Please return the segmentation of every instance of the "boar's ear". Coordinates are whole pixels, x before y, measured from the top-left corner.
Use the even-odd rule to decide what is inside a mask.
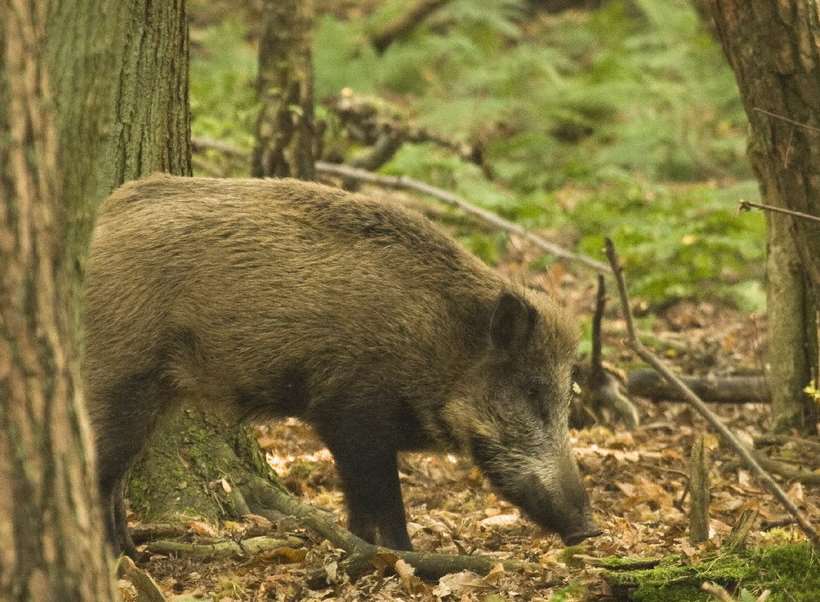
[[[492,343],[495,348],[507,351],[513,351],[524,348],[530,337],[535,324],[536,310],[527,301],[511,292],[503,291],[498,299],[491,319],[490,334]]]

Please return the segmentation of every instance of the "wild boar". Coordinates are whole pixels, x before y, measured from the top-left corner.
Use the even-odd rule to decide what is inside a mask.
[[[453,449],[469,455],[498,490],[542,527],[557,532],[568,545],[598,533],[570,446],[568,423],[575,335],[571,320],[546,296],[504,280],[425,218],[403,208],[321,185],[292,180],[186,178],[157,175],[124,185],[101,204],[87,264],[85,291],[85,386],[97,442],[100,487],[113,546],[131,548],[119,495],[124,477],[149,436],[157,419],[180,397],[192,395],[231,407],[238,415],[295,416],[312,425],[331,451],[343,484],[351,531],[368,541],[399,549],[411,549],[397,471],[398,450]]]

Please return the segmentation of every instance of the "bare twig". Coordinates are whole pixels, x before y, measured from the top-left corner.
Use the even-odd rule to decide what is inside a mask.
[[[417,0],[414,4],[410,5],[406,11],[380,29],[370,34],[370,42],[379,53],[383,52],[395,41],[409,34],[429,15],[449,2],[449,0]]]
[[[796,217],[813,221],[820,222],[820,217],[797,211],[770,205],[748,201],[742,200],[739,203],[739,210],[748,210],[753,207],[768,211],[781,213],[791,215]]]
[[[595,311],[593,316],[591,337],[592,341],[592,347],[590,357],[590,363],[593,376],[598,372],[603,370],[602,361],[601,325],[606,303],[606,290],[605,281],[603,275],[599,274],[597,278],[597,287]]]
[[[574,261],[603,274],[609,274],[609,269],[607,265],[588,256],[571,252],[555,244],[492,212],[472,204],[456,194],[406,176],[385,176],[343,165],[324,162],[317,162],[316,166],[317,172],[333,175],[344,178],[352,178],[368,183],[388,188],[410,190],[435,198],[498,228],[526,239],[548,253],[564,259]]]
[[[820,537],[808,520],[770,475],[757,461],[750,450],[742,443],[686,384],[681,381],[663,362],[643,345],[637,336],[622,268],[613,243],[607,238],[606,243],[606,252],[617,283],[629,337],[628,344],[641,358],[663,375],[666,379],[683,393],[687,402],[705,419],[738,454],[746,465],[783,506],[795,519],[814,547],[820,549]]]
[[[785,122],[802,128],[816,133],[820,133],[820,128],[815,127],[808,124],[804,123],[794,120],[782,115],[775,113],[759,108],[755,107],[753,110],[755,111]]]
[[[578,429],[589,423],[589,417],[594,421],[599,420],[594,411],[603,407],[611,409],[615,414],[623,419],[628,428],[635,429],[640,423],[640,414],[632,401],[624,392],[621,380],[604,366],[602,358],[602,332],[601,325],[606,303],[606,290],[604,276],[598,273],[598,285],[596,297],[596,305],[592,323],[590,365],[575,365],[574,370],[579,381],[586,385],[582,388],[583,394],[573,403],[572,425]]]
[[[712,582],[704,582],[701,586],[702,590],[708,593],[720,602],[734,602],[732,596],[721,586]]]

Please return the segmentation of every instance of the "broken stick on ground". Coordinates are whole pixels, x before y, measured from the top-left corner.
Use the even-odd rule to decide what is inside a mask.
[[[715,414],[706,406],[704,402],[655,355],[642,344],[636,333],[628,294],[621,265],[613,242],[606,238],[606,252],[617,283],[628,334],[628,343],[634,352],[661,374],[684,395],[685,399],[720,435],[725,442],[736,451],[747,467],[757,476],[760,481],[795,519],[800,529],[804,532],[815,549],[820,548],[820,537],[809,521],[756,459],[753,454]]]

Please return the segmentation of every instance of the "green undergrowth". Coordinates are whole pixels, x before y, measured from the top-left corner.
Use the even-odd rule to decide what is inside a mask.
[[[788,544],[754,549],[737,554],[722,554],[691,565],[685,563],[678,557],[667,558],[654,568],[637,570],[619,570],[622,560],[614,558],[608,563],[606,578],[617,600],[633,600],[637,602],[690,602],[713,600],[699,588],[706,581],[716,582],[731,592],[742,602],[755,600],[764,590],[771,590],[770,602],[812,602],[820,599],[820,562],[809,544]]]
[[[383,171],[395,175],[409,175],[456,192],[472,202],[544,235],[548,239],[606,262],[603,250],[605,237],[612,238],[620,254],[633,296],[654,306],[685,298],[721,300],[746,311],[762,311],[765,307],[765,293],[762,282],[765,253],[765,218],[758,212],[738,212],[738,200],[756,200],[759,195],[757,184],[750,179],[718,185],[712,183],[662,184],[631,176],[618,177],[605,184],[517,194],[486,184],[476,166],[467,166],[435,149],[406,147]],[[468,248],[491,265],[501,262],[506,253],[506,234],[470,228],[468,222],[454,232]],[[542,254],[529,267],[533,272],[547,268],[554,258]],[[417,161],[415,155],[423,152],[429,159],[423,163]],[[436,156],[441,159],[436,162],[428,160]]]
[[[459,194],[470,201],[539,232],[564,247],[603,259],[603,237],[612,237],[624,262],[633,296],[656,306],[682,298],[719,299],[747,311],[763,309],[764,218],[758,213],[737,213],[738,199],[754,200],[758,194],[743,153],[746,123],[732,74],[719,48],[687,3],[665,3],[662,9],[647,0],[611,0],[597,10],[531,14],[525,0],[453,0],[380,56],[368,43],[367,34],[405,8],[402,0],[385,0],[376,11],[317,15],[314,38],[317,115],[327,121],[325,148],[345,147],[322,101],[346,88],[390,102],[416,123],[447,138],[481,143],[492,179],[480,168],[432,144],[405,144],[381,172],[414,177]],[[193,133],[251,149],[257,107],[254,88],[256,60],[250,16],[239,11],[226,18],[197,18],[192,32],[191,95]],[[454,232],[465,245],[491,265],[504,261],[508,241],[505,233],[482,230],[466,219]],[[529,268],[534,272],[548,267],[553,258],[540,255]],[[219,154],[211,151],[206,160],[220,165]],[[243,165],[232,175],[247,175]]]

